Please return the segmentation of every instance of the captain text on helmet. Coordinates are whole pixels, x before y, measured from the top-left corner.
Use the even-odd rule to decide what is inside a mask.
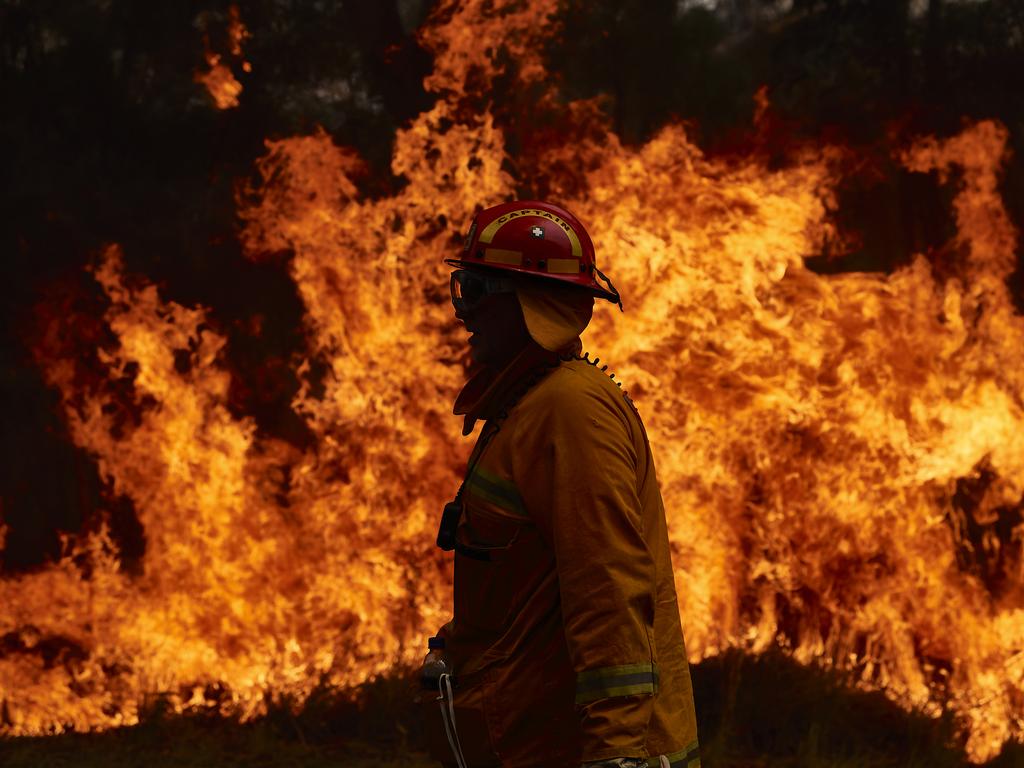
[[[616,290],[595,265],[593,243],[580,221],[564,208],[540,201],[517,201],[488,208],[475,217],[461,253],[449,259],[454,310],[469,332],[473,366],[453,410],[465,418],[464,435],[484,421],[461,488],[442,516],[437,544],[454,552],[454,616],[432,641],[432,654],[443,653],[436,691],[423,697],[426,732],[434,756],[447,765],[470,767],[658,766],[684,768],[699,766],[694,704],[674,582],[665,514],[648,438],[638,412],[618,383],[583,352],[579,336],[591,319],[595,296],[623,306]]]

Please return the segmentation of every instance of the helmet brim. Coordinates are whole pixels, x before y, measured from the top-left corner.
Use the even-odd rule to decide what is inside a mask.
[[[542,287],[546,285],[555,285],[618,304],[620,297],[607,290],[602,288],[595,282],[591,285],[582,285],[578,282],[568,277],[554,274],[549,275],[539,274],[533,270],[523,269],[512,266],[496,266],[475,261],[455,258],[444,258],[445,264],[458,268],[478,270],[490,274],[512,276]]]

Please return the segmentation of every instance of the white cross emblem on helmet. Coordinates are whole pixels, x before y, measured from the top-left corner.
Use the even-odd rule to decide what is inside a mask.
[[[544,229],[539,226],[534,226],[531,230],[531,236],[535,238],[544,238]]]

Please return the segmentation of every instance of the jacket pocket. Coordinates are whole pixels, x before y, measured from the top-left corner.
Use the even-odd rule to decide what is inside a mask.
[[[470,514],[456,532],[454,591],[454,613],[457,624],[488,632],[497,632],[504,628],[520,592],[523,579],[521,558],[517,558],[523,526],[512,520],[497,520],[491,517]]]
[[[456,676],[453,700],[454,726],[450,741],[441,707],[443,703],[449,713],[447,701],[442,702],[437,691],[421,691],[419,704],[425,744],[431,757],[447,765],[457,765],[452,742],[457,740],[467,764],[473,768],[490,768],[500,766],[501,762],[495,751],[489,726],[487,709],[493,684],[490,679],[473,675],[461,680]]]

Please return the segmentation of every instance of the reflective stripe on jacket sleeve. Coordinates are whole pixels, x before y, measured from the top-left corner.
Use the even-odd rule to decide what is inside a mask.
[[[583,704],[600,698],[657,693],[658,675],[656,664],[641,664],[623,665],[601,668],[578,673],[576,685],[576,704]]]

